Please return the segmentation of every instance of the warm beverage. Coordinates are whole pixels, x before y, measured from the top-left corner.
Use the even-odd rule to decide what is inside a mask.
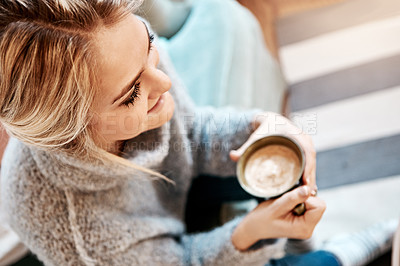
[[[258,149],[249,156],[244,171],[244,178],[247,185],[249,187],[260,195],[264,195],[269,197],[279,195],[287,191],[297,183],[302,170],[302,164],[297,154],[292,149],[282,145],[268,145]]]

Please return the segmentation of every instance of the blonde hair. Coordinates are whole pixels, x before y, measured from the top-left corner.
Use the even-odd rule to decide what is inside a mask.
[[[97,80],[94,68],[96,64],[94,55],[93,34],[100,26],[109,27],[120,21],[135,10],[140,5],[142,1],[116,0],[11,0],[0,2],[0,120],[9,134],[28,144],[48,150],[55,150],[62,151],[80,158],[99,160],[105,162],[115,161],[129,166],[128,162],[101,149],[94,142],[94,132],[90,125],[90,111],[97,88],[96,84]],[[136,165],[134,168],[150,172]]]

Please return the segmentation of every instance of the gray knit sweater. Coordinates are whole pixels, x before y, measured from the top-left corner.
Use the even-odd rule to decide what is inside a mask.
[[[142,134],[126,142],[123,156],[137,164],[157,170],[173,180],[175,185],[135,171],[121,173],[118,169],[87,163],[59,153],[45,151],[26,145],[15,139],[10,141],[3,160],[1,172],[1,195],[2,207],[11,226],[31,251],[47,265],[261,265],[267,263],[270,258],[282,256],[285,241],[282,240],[247,251],[241,252],[235,249],[231,242],[232,231],[242,218],[237,218],[209,232],[193,234],[186,234],[183,218],[186,199],[191,180],[200,174],[227,176],[235,174],[235,165],[228,157],[229,150],[237,148],[247,139],[252,130],[250,124],[256,111],[241,112],[231,109],[194,108],[166,55],[160,51],[161,61],[160,67],[170,76],[173,84],[171,91],[177,105],[172,120],[159,128]]]

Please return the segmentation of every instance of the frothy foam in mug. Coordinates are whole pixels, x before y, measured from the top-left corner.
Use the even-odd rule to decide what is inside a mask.
[[[252,154],[246,164],[244,173],[247,184],[254,190],[267,196],[274,196],[285,192],[290,189],[293,185],[297,183],[300,170],[301,170],[301,164],[299,158],[293,150],[285,146],[279,145],[269,145],[259,149]]]

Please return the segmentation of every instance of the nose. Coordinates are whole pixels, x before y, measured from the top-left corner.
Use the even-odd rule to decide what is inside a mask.
[[[149,87],[149,94],[148,98],[150,99],[154,99],[160,97],[160,96],[171,88],[171,83],[170,79],[165,73],[158,69],[153,69],[151,75],[151,79],[148,89]]]
[[[158,69],[157,68],[158,63],[159,61],[159,57],[158,52],[155,47],[154,49],[155,49],[153,56],[154,55],[150,63],[152,65],[149,72],[150,79],[149,90],[149,99],[155,99],[170,89],[172,84],[170,78],[162,71]]]

